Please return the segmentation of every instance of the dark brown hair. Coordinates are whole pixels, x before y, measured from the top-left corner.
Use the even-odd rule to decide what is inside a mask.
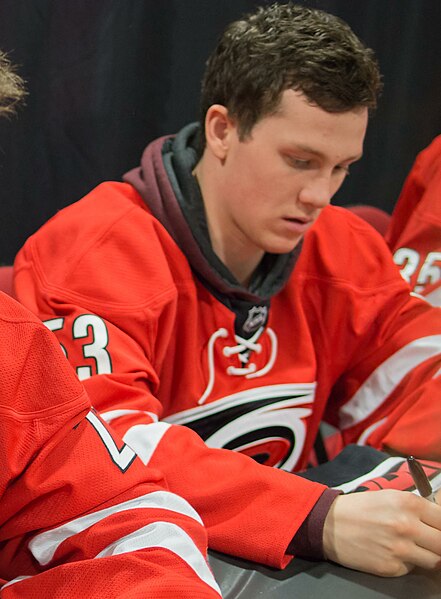
[[[338,17],[319,10],[311,9],[289,3],[263,7],[228,26],[206,64],[206,69],[202,84],[201,103],[201,119],[203,124],[207,110],[212,104],[221,104],[228,108],[230,116],[236,120],[241,140],[248,136],[256,122],[277,110],[283,90],[290,89],[302,92],[310,102],[329,112],[344,112],[360,107],[375,108],[381,87],[381,78],[373,51],[363,45],[347,24]]]

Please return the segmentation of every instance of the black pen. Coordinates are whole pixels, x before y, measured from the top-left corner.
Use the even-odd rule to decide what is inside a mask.
[[[436,503],[435,494],[432,489],[430,482],[422,466],[418,460],[412,456],[410,456],[406,459],[408,464],[410,473],[417,489],[420,495],[424,498]]]

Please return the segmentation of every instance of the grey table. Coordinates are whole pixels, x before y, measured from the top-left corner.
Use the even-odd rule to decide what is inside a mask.
[[[263,599],[267,598],[290,599],[441,599],[441,570],[431,574],[417,569],[404,577],[394,578],[383,578],[350,570],[328,562],[315,562],[295,558],[284,571],[274,570],[210,551],[210,563],[217,581],[221,588],[224,599]]]

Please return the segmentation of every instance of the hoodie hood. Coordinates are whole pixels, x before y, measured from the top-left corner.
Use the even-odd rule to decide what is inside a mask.
[[[123,180],[131,184],[142,197],[153,214],[166,229],[186,256],[193,270],[214,295],[227,306],[236,310],[233,304],[237,303],[244,304],[241,311],[250,305],[268,305],[271,297],[284,286],[294,266],[300,251],[300,244],[292,253],[279,255],[266,254],[253,277],[249,288],[243,287],[219,259],[212,249],[209,237],[203,201],[198,183],[192,172],[198,161],[198,149],[199,125],[194,123],[185,127],[175,136],[168,136],[157,139],[147,146],[142,156],[141,165],[124,175]]]

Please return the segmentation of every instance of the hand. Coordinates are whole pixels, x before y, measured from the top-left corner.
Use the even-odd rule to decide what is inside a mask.
[[[325,521],[323,537],[324,551],[326,558],[353,569],[389,577],[405,575],[416,566],[428,569],[441,568],[441,490],[437,496],[438,505],[411,493],[395,490],[370,491],[338,496],[333,503]]]

